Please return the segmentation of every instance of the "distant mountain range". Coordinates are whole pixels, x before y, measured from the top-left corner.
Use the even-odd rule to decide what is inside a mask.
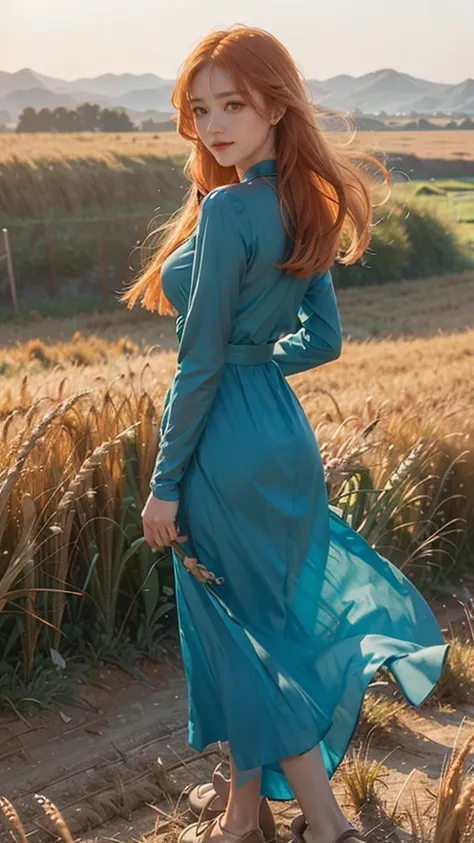
[[[173,111],[170,101],[174,80],[162,79],[154,74],[106,74],[96,77],[67,81],[43,75],[27,68],[14,73],[0,71],[0,123],[15,123],[25,107],[30,106],[36,109],[63,107],[73,108],[86,101],[105,107],[124,107],[134,122],[150,118],[161,119]],[[339,75],[323,81],[307,80],[314,102],[328,108],[352,113],[356,111],[372,115],[433,115],[439,113],[455,116],[474,115],[474,79],[469,78],[455,85],[431,82],[389,69],[383,69],[358,77]]]

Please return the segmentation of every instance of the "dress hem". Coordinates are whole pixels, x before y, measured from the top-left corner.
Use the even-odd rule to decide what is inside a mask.
[[[365,698],[370,685],[377,671],[384,667],[390,671],[386,664],[391,656],[387,656],[369,675],[368,680],[362,692],[354,726],[337,763],[331,767],[330,771],[326,770],[330,781],[344,759],[348,749],[358,727]],[[396,684],[407,702],[414,707],[421,707],[434,693],[445,666],[450,647],[449,643],[434,645],[444,649],[443,655],[436,679],[430,683],[431,687],[427,694],[418,702],[414,703],[401,683],[393,677]],[[210,740],[203,742],[189,736],[194,727],[188,723],[188,745],[199,752],[203,752],[211,743],[228,742],[228,736],[221,733],[215,736]],[[291,801],[296,797],[288,786],[288,795],[282,796],[276,796],[271,786],[266,787],[262,776],[261,796],[266,797],[274,801]],[[321,743],[330,730],[333,724],[332,719],[330,723],[317,740],[312,739],[310,745],[306,744],[302,749],[298,749],[285,757],[305,754]],[[280,763],[281,758],[272,758],[261,760],[253,767],[239,770],[243,773],[253,769],[257,770]]]

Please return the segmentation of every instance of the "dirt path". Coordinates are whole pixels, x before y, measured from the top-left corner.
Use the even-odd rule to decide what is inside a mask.
[[[174,653],[162,663],[147,662],[141,667],[142,679],[135,679],[117,667],[104,667],[87,683],[78,685],[75,705],[61,705],[60,709],[18,716],[13,712],[0,718],[0,793],[11,800],[21,816],[29,841],[44,841],[52,839],[46,830],[51,828],[35,798],[35,794],[44,794],[58,806],[75,838],[88,843],[101,840],[132,841],[156,833],[174,836],[179,826],[192,821],[186,811],[186,799],[179,799],[184,788],[196,781],[206,781],[220,757],[218,746],[212,746],[203,756],[196,753],[187,746],[187,701],[185,681],[178,653]],[[399,805],[410,805],[410,788],[414,785],[421,805],[431,802],[426,788],[435,791],[444,760],[456,741],[465,738],[474,727],[474,708],[469,706],[454,710],[431,705],[415,709],[408,707],[401,718],[401,727],[394,740],[371,747],[370,758],[383,760],[388,772],[382,796],[392,806],[404,784],[411,778]],[[441,624],[462,623],[463,614],[455,598],[443,598],[435,606]],[[281,839],[288,838],[289,822],[296,809],[295,803],[279,803],[273,807],[279,818]],[[336,795],[344,804],[344,793],[338,772],[333,780]],[[379,833],[371,833],[370,840],[386,840],[387,830],[381,826]],[[0,832],[1,843],[10,839],[5,829]],[[380,693],[379,687],[370,693]]]
[[[107,808],[110,790],[116,790],[119,780],[125,797],[128,785],[138,785],[155,766],[159,770],[158,757],[167,766],[192,755],[186,744],[186,689],[179,661],[175,658],[159,665],[151,662],[143,665],[144,679],[140,682],[118,668],[108,667],[99,671],[93,681],[77,687],[77,705],[61,705],[60,710],[70,721],[66,724],[57,710],[24,715],[25,721],[14,714],[1,718],[0,793],[13,801],[34,841],[44,839],[34,825],[43,815],[34,798],[34,793],[45,793],[60,809],[75,833],[85,826],[87,814],[94,825],[117,814],[111,805]],[[0,833],[0,840],[9,839]]]

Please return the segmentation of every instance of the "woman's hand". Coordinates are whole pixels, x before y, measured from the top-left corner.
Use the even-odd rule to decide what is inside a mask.
[[[143,522],[144,539],[154,551],[159,547],[169,546],[174,540],[180,543],[187,540],[187,536],[179,536],[175,522],[179,505],[177,501],[167,501],[156,498],[151,492],[141,513]]]

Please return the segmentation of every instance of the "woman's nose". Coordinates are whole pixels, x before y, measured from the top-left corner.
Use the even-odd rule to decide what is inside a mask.
[[[218,133],[218,134],[222,132],[222,122],[219,115],[209,115],[207,128],[209,132],[214,132]]]

